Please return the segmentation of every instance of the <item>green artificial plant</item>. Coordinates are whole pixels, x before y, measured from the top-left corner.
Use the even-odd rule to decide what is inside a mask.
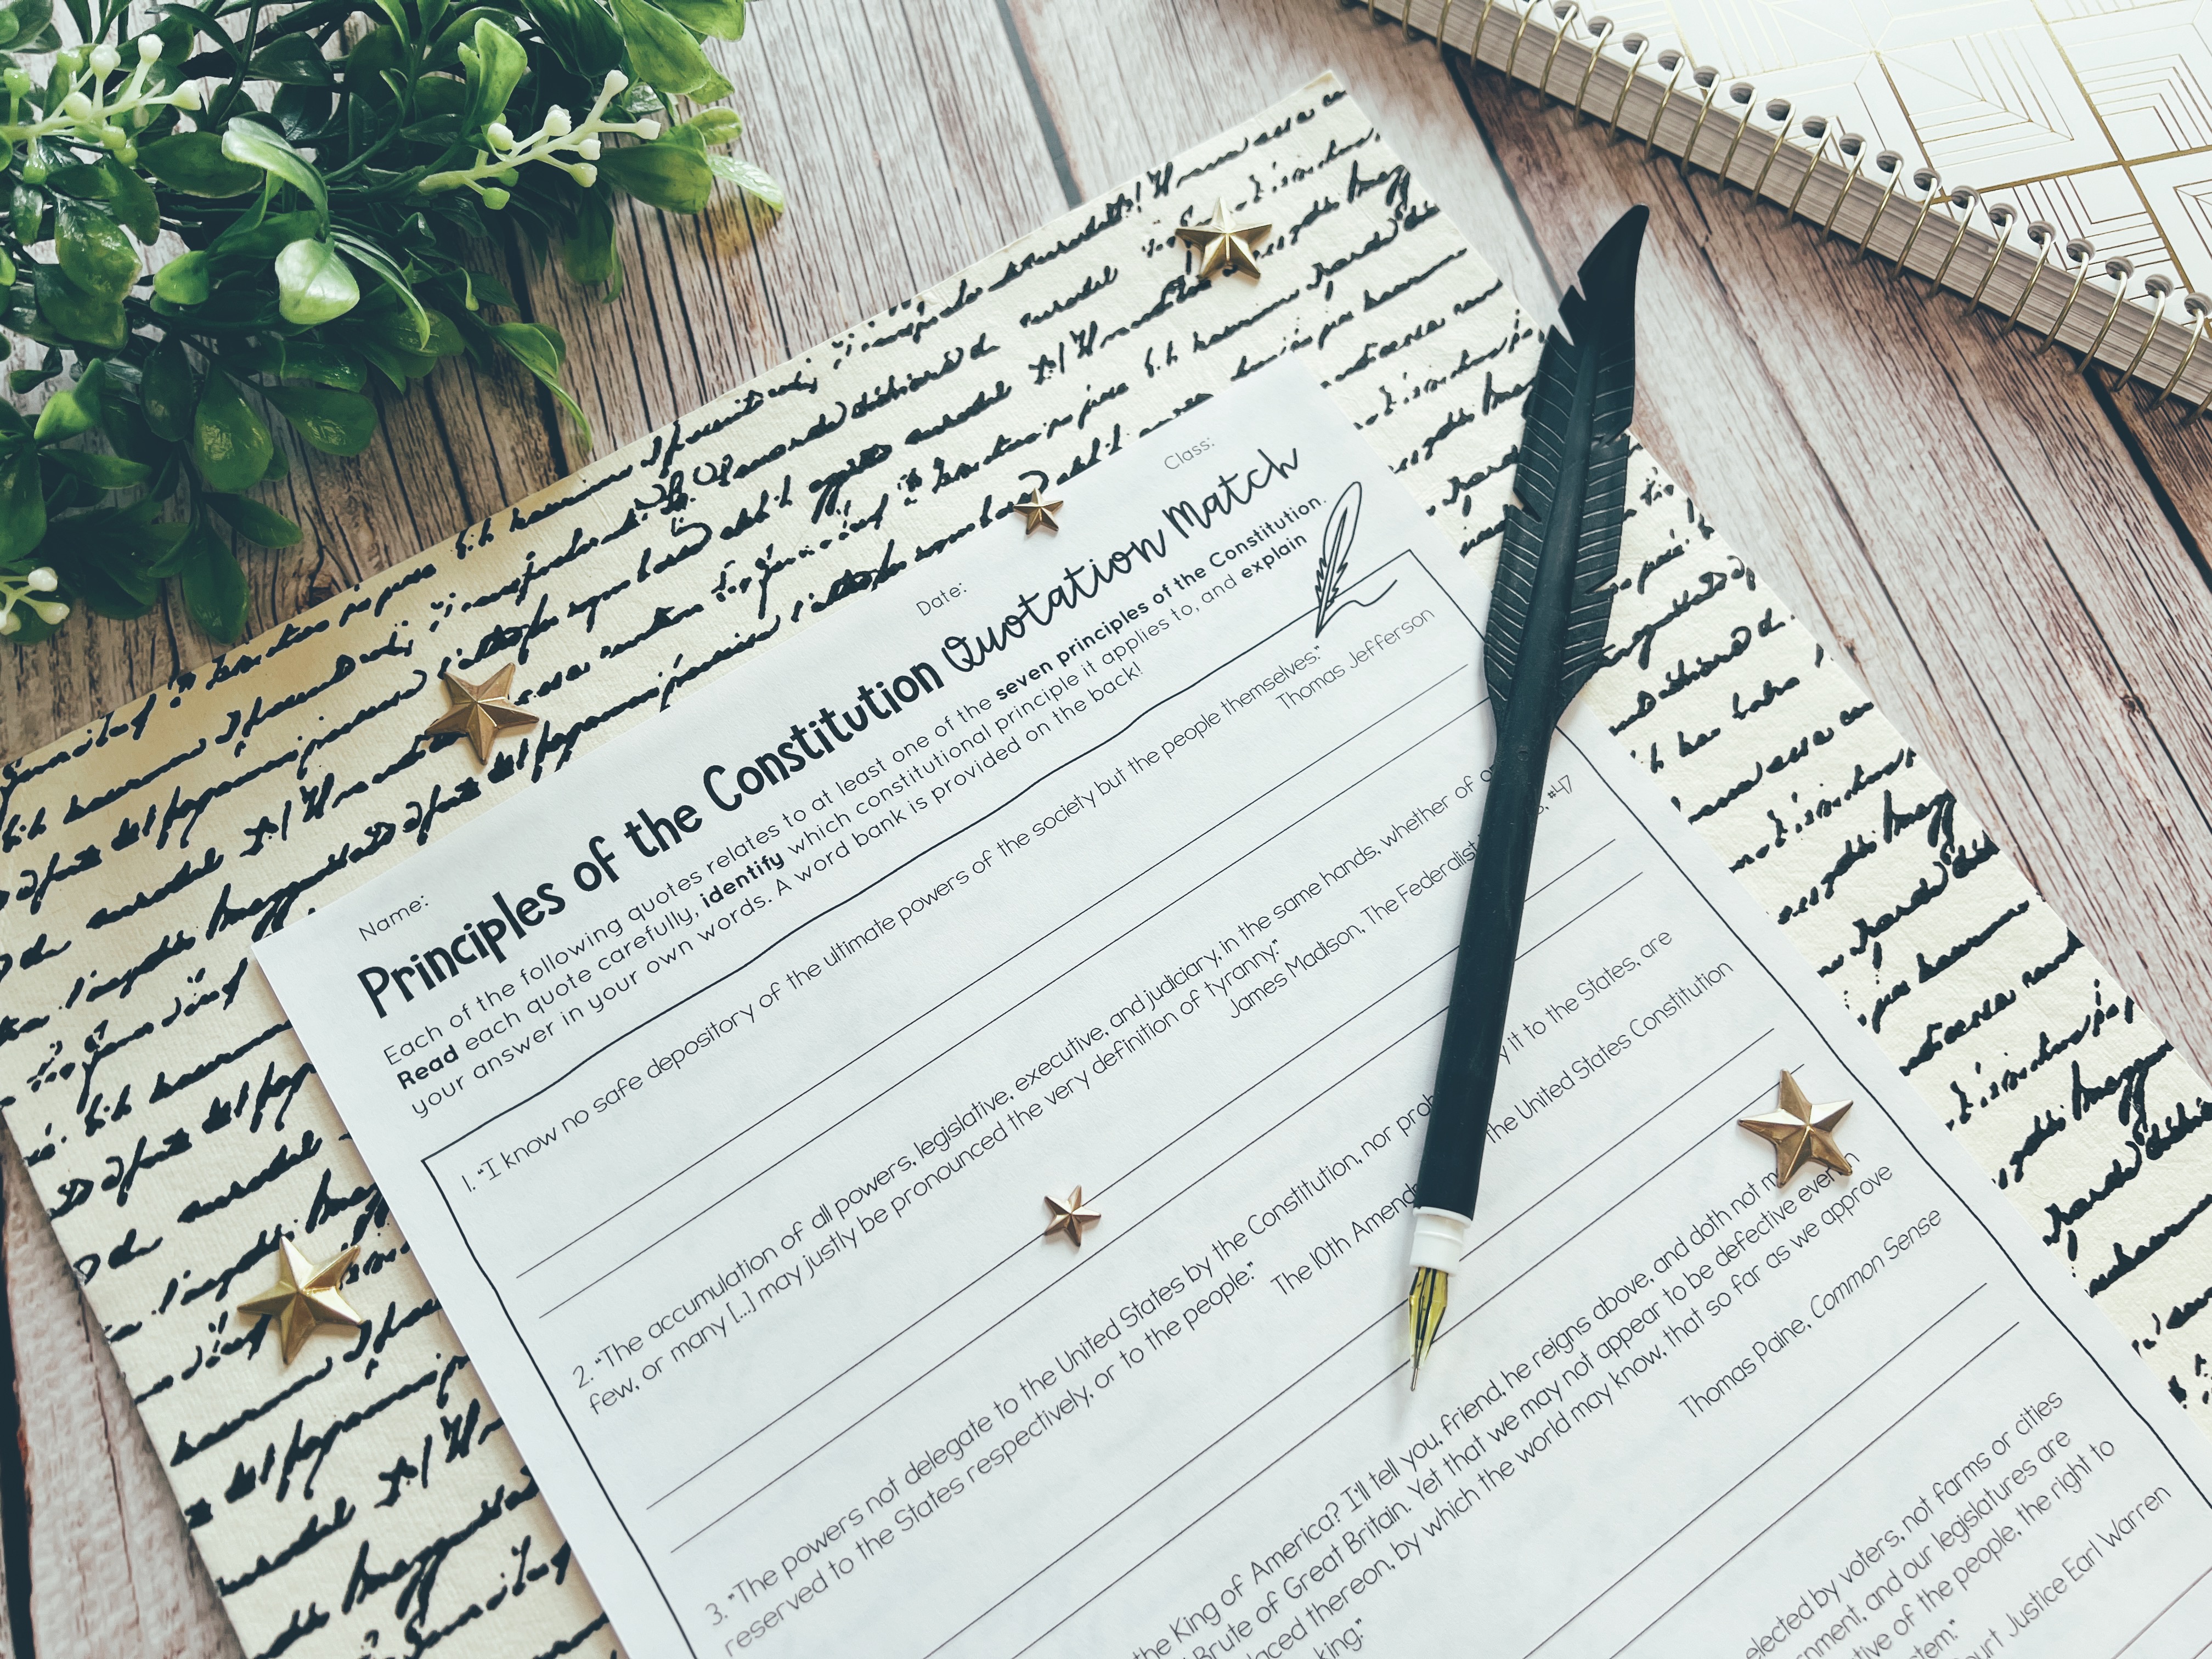
[[[701,43],[742,36],[744,0],[330,0],[165,3],[136,26],[121,0],[65,1],[77,44],[64,46],[50,0],[0,0],[0,331],[45,349],[38,367],[12,373],[16,398],[58,380],[34,419],[0,401],[0,635],[18,645],[46,638],[77,605],[120,617],[147,612],[172,580],[197,624],[223,641],[243,632],[249,596],[233,539],[280,548],[301,540],[300,527],[248,493],[286,470],[272,420],[324,453],[356,453],[376,430],[375,379],[400,394],[446,356],[514,357],[548,387],[590,441],[585,418],[562,383],[565,343],[545,324],[494,319],[515,301],[483,264],[502,225],[583,283],[620,287],[613,199],[623,194],[672,212],[698,213],[723,178],[773,213],[783,205],[775,180],[720,149],[740,134],[736,112],[702,106],[730,92]]]

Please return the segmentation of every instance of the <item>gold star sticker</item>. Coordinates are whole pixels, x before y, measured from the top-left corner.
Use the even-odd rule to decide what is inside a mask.
[[[1064,1236],[1079,1249],[1082,1242],[1082,1228],[1095,1224],[1103,1218],[1101,1212],[1085,1206],[1082,1189],[1079,1185],[1073,1189],[1065,1205],[1048,1194],[1043,1200],[1053,1216],[1042,1236],[1046,1239]]]
[[[1853,1103],[1842,1103],[1816,1119],[1812,1107],[1793,1075],[1785,1070],[1780,1075],[1778,1110],[1739,1121],[1738,1126],[1774,1144],[1778,1185],[1789,1182],[1808,1162],[1816,1162],[1849,1179],[1852,1169],[1831,1133],[1846,1115]]]
[[[540,723],[539,718],[517,707],[507,696],[516,670],[511,663],[481,682],[472,684],[449,670],[442,677],[450,694],[457,700],[450,709],[422,731],[424,738],[459,732],[465,736],[483,763],[500,735],[526,731]]]
[[[350,1247],[319,1266],[310,1262],[289,1239],[280,1238],[277,1281],[270,1290],[238,1305],[240,1313],[251,1319],[276,1318],[283,1364],[289,1366],[309,1337],[318,1328],[355,1330],[366,1322],[345,1301],[339,1289],[345,1273],[360,1253],[360,1246]]]
[[[1256,261],[1257,245],[1264,242],[1272,230],[1271,223],[1237,224],[1230,220],[1224,200],[1218,199],[1212,222],[1177,228],[1174,236],[1200,252],[1200,277],[1207,280],[1222,274],[1245,274],[1257,279],[1261,274]]]
[[[1027,496],[1008,504],[1001,511],[1001,514],[1019,514],[1026,520],[1025,537],[1042,528],[1056,533],[1058,526],[1055,516],[1064,504],[1060,501],[1047,501],[1042,499],[1042,488],[1031,489]]]

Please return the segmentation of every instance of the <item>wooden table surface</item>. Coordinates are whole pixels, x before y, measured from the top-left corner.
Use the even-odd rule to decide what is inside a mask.
[[[2185,427],[1972,316],[1702,178],[1692,182],[1498,78],[1328,0],[895,0],[866,7],[759,5],[743,43],[720,51],[748,126],[744,150],[787,183],[794,209],[782,223],[759,223],[727,192],[696,221],[628,207],[617,216],[629,281],[612,304],[514,257],[507,277],[528,318],[555,323],[568,338],[570,380],[605,447],[629,441],[1334,67],[1421,180],[1530,308],[1546,313],[1593,238],[1632,201],[1654,209],[1642,283],[1638,430],[1738,549],[1857,674],[2080,933],[2200,1065],[2212,1057],[2212,573],[2204,544],[2212,499],[2212,422]],[[0,1648],[52,1659],[237,1653],[237,1644],[184,1531],[165,1479],[10,1143],[0,1182],[0,1249],[16,1432],[0,1385],[0,1559],[9,1611]],[[388,399],[380,441],[354,460],[299,459],[272,499],[307,528],[302,550],[250,555],[254,633],[561,477],[584,459],[547,398],[519,374],[485,378],[452,361],[406,401]],[[75,623],[52,646],[0,652],[0,757],[26,754],[215,653],[174,605],[137,622]]]

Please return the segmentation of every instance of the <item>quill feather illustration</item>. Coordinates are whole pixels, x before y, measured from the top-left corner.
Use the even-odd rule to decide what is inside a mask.
[[[1649,210],[1638,205],[1626,212],[1589,254],[1549,335],[1525,407],[1525,425],[1484,644],[1484,672],[1498,734],[1415,1196],[1417,1212],[1410,1300],[1414,1382],[1444,1319],[1449,1273],[1459,1263],[1475,1206],[1553,728],[1602,659],[1620,547],[1634,388],[1634,299],[1637,264]]]

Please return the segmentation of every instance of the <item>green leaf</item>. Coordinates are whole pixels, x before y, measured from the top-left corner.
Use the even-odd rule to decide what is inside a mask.
[[[240,375],[265,376],[310,380],[349,391],[357,391],[366,384],[366,366],[357,356],[332,345],[303,337],[266,337],[253,341],[227,342],[216,355],[224,367]]]
[[[523,0],[524,8],[563,67],[580,79],[597,83],[607,70],[619,66],[623,45],[622,34],[599,0]]]
[[[702,210],[711,197],[714,178],[702,149],[672,135],[649,143],[605,149],[598,165],[601,179],[653,206],[671,211],[690,214]]]
[[[375,106],[395,102],[397,96],[383,76],[388,72],[398,74],[407,47],[398,29],[381,25],[364,36],[343,59],[347,92],[364,98]]]
[[[707,157],[709,167],[716,176],[738,185],[751,199],[758,202],[772,214],[780,216],[786,209],[786,196],[780,182],[753,164],[739,157],[717,154]]]
[[[93,162],[76,162],[53,170],[48,176],[48,185],[58,194],[82,201],[110,203],[112,213],[143,242],[152,242],[160,233],[159,210],[152,191],[135,173],[110,155]]]
[[[248,77],[263,79],[287,85],[325,88],[336,83],[331,64],[306,34],[295,33],[283,36],[254,55],[248,67]]]
[[[459,55],[465,77],[469,100],[460,125],[471,143],[486,125],[498,119],[504,112],[510,95],[529,68],[527,55],[514,37],[488,18],[479,18],[475,24],[472,46],[460,46]]]
[[[364,395],[322,386],[270,387],[263,393],[311,446],[329,454],[352,455],[365,448],[374,436],[377,422],[376,405]]]
[[[96,358],[86,364],[75,386],[55,392],[40,414],[34,430],[34,440],[39,442],[58,441],[91,429],[99,421],[106,365]]]
[[[40,556],[56,569],[63,591],[101,615],[121,617],[141,616],[151,609],[159,594],[158,561],[169,546],[169,527],[153,522],[159,503],[149,499],[127,508],[107,507],[51,520],[51,536]]]
[[[745,22],[745,0],[663,0],[667,10],[691,29],[703,35],[733,41],[742,39]]]
[[[267,428],[246,403],[229,377],[216,370],[209,373],[194,412],[189,449],[194,465],[210,489],[240,493],[259,481],[266,469],[273,445]]]
[[[27,445],[0,463],[0,565],[28,556],[46,537],[47,518],[37,453]]]
[[[154,285],[156,295],[174,304],[190,306],[205,302],[210,292],[210,256],[206,251],[192,251],[178,255],[156,271]]]
[[[281,548],[297,544],[302,538],[301,528],[289,519],[247,496],[211,492],[205,499],[209,506],[249,540],[264,547]]]
[[[76,285],[58,266],[41,264],[34,271],[34,291],[40,315],[62,337],[119,351],[127,342],[128,330],[119,300],[88,293]]]
[[[110,491],[135,487],[149,482],[155,476],[154,467],[118,457],[81,450],[57,449],[46,452],[43,459],[79,477],[99,490]]]
[[[702,144],[712,147],[737,142],[742,136],[744,120],[738,112],[724,106],[702,109],[681,125],[680,130],[695,135]]]
[[[155,140],[139,146],[138,166],[162,183],[187,195],[214,199],[233,197],[259,186],[265,176],[260,169],[230,159],[225,153],[222,136],[213,131],[198,131]]]
[[[594,190],[579,193],[576,229],[565,239],[561,250],[563,264],[571,278],[582,284],[619,280],[621,259],[614,241],[614,217],[605,192]]]
[[[501,347],[523,364],[541,383],[545,385],[578,426],[587,448],[592,442],[590,423],[560,379],[565,362],[565,343],[556,331],[542,325],[518,322],[492,325],[488,331]]]
[[[382,281],[413,319],[418,349],[428,347],[432,328],[430,315],[416,295],[413,287],[398,264],[376,244],[342,230],[334,234],[337,245]]]
[[[612,0],[612,8],[637,76],[671,97],[690,93],[706,84],[717,73],[690,30],[668,12],[646,0]]]
[[[100,406],[100,425],[115,454],[147,465],[153,473],[173,462],[177,455],[173,446],[157,440],[148,425],[138,404],[117,396],[105,396]]]
[[[197,380],[180,341],[173,337],[164,340],[149,358],[143,373],[140,403],[148,424],[156,437],[173,443],[183,441],[191,428],[191,410],[197,400]]]
[[[304,239],[292,242],[277,254],[274,266],[278,286],[280,313],[286,320],[303,326],[314,326],[344,314],[360,301],[359,288],[343,258],[331,243]]]
[[[206,633],[224,643],[236,641],[244,630],[250,598],[245,575],[234,553],[204,520],[196,522],[179,548],[178,562],[185,604],[194,622]]]
[[[140,267],[137,252],[106,205],[63,198],[57,200],[56,253],[62,269],[80,289],[102,300],[118,301],[128,292]]]
[[[222,138],[222,155],[235,163],[258,167],[299,191],[312,204],[320,226],[328,225],[327,194],[320,174],[280,136],[246,115],[234,116],[226,127]]]
[[[14,27],[8,36],[6,43],[17,52],[35,52],[50,49],[37,43],[50,31],[52,16],[52,0],[15,0],[3,11]]]

